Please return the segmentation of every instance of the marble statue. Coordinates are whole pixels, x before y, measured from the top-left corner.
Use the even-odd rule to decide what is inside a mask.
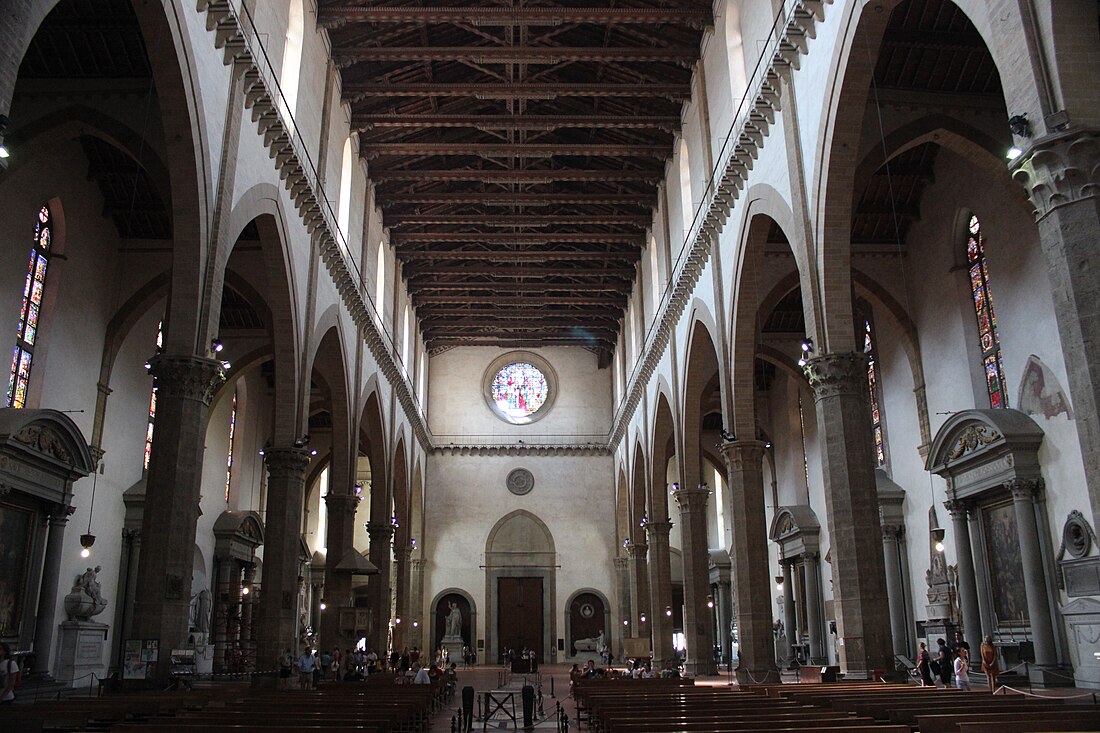
[[[207,589],[203,589],[191,599],[191,615],[190,624],[192,628],[204,634],[209,633],[210,629],[211,619],[212,601],[210,592]]]
[[[69,593],[63,601],[65,609],[71,620],[86,621],[102,612],[107,607],[107,601],[101,596],[101,587],[97,577],[102,567],[97,566],[93,568],[87,568],[85,572],[77,576],[76,580]]]
[[[445,636],[450,637],[461,637],[462,631],[462,614],[456,602],[452,601],[449,604],[450,611],[446,619],[446,629]]]

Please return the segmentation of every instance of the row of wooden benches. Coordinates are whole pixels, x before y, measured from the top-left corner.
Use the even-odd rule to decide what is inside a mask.
[[[439,686],[366,686],[345,684],[327,686],[315,691],[256,690],[235,686],[175,693],[121,693],[100,698],[41,703],[0,709],[0,730],[59,733],[68,731],[101,730],[140,732],[164,731],[182,733],[196,733],[201,729],[246,733],[323,730],[338,733],[426,733],[432,711],[439,703],[442,690]]]
[[[995,728],[996,733],[1013,733],[1039,730],[1100,731],[1100,708],[1092,702],[1068,702],[1060,698],[1031,698],[1018,695],[996,695],[897,685],[842,683],[762,686],[738,689],[698,687],[679,681],[657,680],[632,681],[586,680],[574,687],[578,716],[595,733],[782,733],[788,731],[809,731],[813,733],[838,733],[851,730],[879,733],[909,733],[916,727],[923,733],[987,733]]]

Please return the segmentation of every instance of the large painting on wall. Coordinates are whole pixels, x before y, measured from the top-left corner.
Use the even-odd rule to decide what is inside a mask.
[[[984,508],[983,514],[986,549],[993,599],[993,608],[998,627],[1015,627],[1028,625],[1029,619],[1025,589],[1022,582],[1023,570],[1014,508],[1012,502]]]
[[[25,606],[25,589],[30,557],[30,546],[32,538],[32,511],[0,502],[0,637],[13,637],[19,634]]]

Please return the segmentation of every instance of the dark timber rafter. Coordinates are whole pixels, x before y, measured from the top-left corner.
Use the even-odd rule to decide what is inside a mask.
[[[692,69],[698,60],[703,30],[714,22],[710,0],[615,0],[499,4],[458,0],[446,5],[414,0],[317,0],[319,24],[329,29],[333,59],[341,70],[341,88],[379,206],[430,352],[460,345],[526,346],[575,345],[595,350],[607,365],[650,233],[658,190],[680,121],[681,104],[690,98]]]

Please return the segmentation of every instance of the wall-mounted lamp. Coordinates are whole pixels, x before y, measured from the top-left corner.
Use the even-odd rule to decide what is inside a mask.
[[[671,606],[666,606],[665,612],[666,616],[671,617],[673,612]]]
[[[311,437],[309,434],[305,434],[299,438],[294,441],[293,446],[298,449],[303,449],[310,444]]]
[[[1011,131],[1014,135],[1025,138],[1030,138],[1032,134],[1031,126],[1026,114],[1018,114],[1010,117],[1008,123]]]
[[[647,619],[647,615],[645,611],[640,614],[640,621],[641,623],[645,623]]]
[[[1010,161],[1015,160],[1021,156],[1023,152],[1020,148],[1013,146],[1006,153],[1006,158]]]
[[[713,610],[714,606],[714,600],[712,595],[708,594],[706,598],[707,602],[707,607]]]
[[[625,548],[629,548],[632,544],[632,540],[628,537],[623,539],[622,546]]]
[[[412,624],[414,628],[418,628],[419,624],[420,623],[416,620],[415,619],[412,623]]]
[[[935,551],[941,553],[945,551],[945,546],[943,541],[945,536],[945,531],[943,528],[935,527],[930,530],[931,540]]]
[[[394,621],[395,625],[399,625],[401,622],[401,621],[400,617],[395,617]]]
[[[241,594],[246,597],[250,592],[250,588],[249,584],[245,583],[241,587]]]
[[[776,586],[777,590],[783,590],[784,584],[784,575],[776,575],[775,578]]]
[[[210,346],[212,353],[216,354],[220,353],[224,349],[224,345],[220,338],[216,337],[211,341]]]
[[[643,512],[643,516],[640,522],[639,527],[646,528],[649,523],[649,521],[647,513]]]
[[[327,609],[327,604],[325,599],[321,599],[319,604],[319,608],[322,612],[323,611]]]
[[[798,367],[805,367],[809,358],[814,352],[814,346],[812,338],[808,336],[806,336],[800,345],[801,355],[798,361]]]
[[[629,626],[629,619],[624,619],[623,621],[623,625],[625,626]]]

